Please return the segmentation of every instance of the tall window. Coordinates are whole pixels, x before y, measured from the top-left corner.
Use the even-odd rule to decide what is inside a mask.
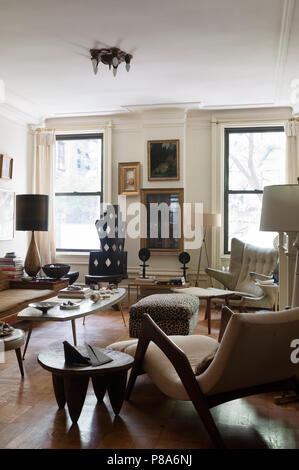
[[[56,153],[56,196],[55,200],[56,230],[56,251],[88,251],[99,248],[99,242],[94,222],[100,217],[100,205],[102,201],[103,185],[103,134],[83,134],[81,135],[56,135],[57,144]]]
[[[274,233],[259,231],[263,186],[284,183],[285,147],[285,135],[283,127],[252,127],[248,128],[225,128],[225,174],[224,189],[224,252],[229,254],[231,240],[234,236],[245,242],[267,247],[273,246]]]

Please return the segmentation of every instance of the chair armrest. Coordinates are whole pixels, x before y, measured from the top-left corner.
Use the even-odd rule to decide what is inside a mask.
[[[271,274],[270,276],[258,273],[252,272],[249,273],[249,274],[252,279],[255,280],[261,280],[261,281],[265,280],[269,280],[273,279],[273,277]]]
[[[208,275],[218,281],[230,290],[234,290],[234,289],[236,282],[236,276],[232,273],[230,271],[226,271],[218,270],[210,268],[206,268],[205,270]]]
[[[231,317],[232,317],[233,313],[227,306],[223,306],[225,307],[222,307],[221,316],[220,330],[219,331],[218,342],[220,343],[224,334],[226,328],[229,322]]]

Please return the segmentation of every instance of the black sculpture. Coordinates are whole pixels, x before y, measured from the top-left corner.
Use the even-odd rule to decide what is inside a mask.
[[[71,365],[71,364],[90,365],[90,361],[89,358],[84,356],[71,345],[66,341],[63,342],[64,349],[65,363]]]
[[[89,366],[87,365],[95,366],[102,365],[112,361],[111,357],[108,356],[99,348],[94,347],[88,344],[85,344],[86,351],[87,357],[82,355],[76,348],[66,341],[63,342],[64,349],[65,363],[69,365],[82,365]]]
[[[125,241],[125,223],[122,219],[122,216],[118,205],[108,205],[106,210],[100,220],[96,220],[95,224],[100,241],[101,250],[90,252],[89,267],[89,277],[96,276],[111,278],[110,282],[121,282],[117,279],[122,279],[127,277],[127,253],[124,249]]]
[[[142,278],[147,278],[146,273],[146,267],[150,266],[145,262],[150,258],[150,252],[147,248],[143,248],[141,249],[140,249],[138,254],[139,258],[143,263],[144,264],[140,265],[142,268]]]
[[[183,276],[186,282],[187,279],[186,276],[186,270],[190,268],[186,267],[186,264],[189,263],[190,259],[190,255],[186,252],[181,252],[179,255],[179,260],[183,265],[180,269],[184,270],[183,271]]]

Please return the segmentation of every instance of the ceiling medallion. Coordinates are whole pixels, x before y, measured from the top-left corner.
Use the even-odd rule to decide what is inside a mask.
[[[125,66],[128,73],[130,69],[130,63],[133,56],[130,54],[123,51],[115,47],[111,47],[113,48],[90,49],[91,58],[94,74],[97,74],[99,65],[100,61],[101,62],[106,65],[109,65],[110,70],[112,66],[113,75],[116,76],[118,66],[121,62],[125,62]]]

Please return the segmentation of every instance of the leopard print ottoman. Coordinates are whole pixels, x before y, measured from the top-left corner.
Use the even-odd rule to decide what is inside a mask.
[[[143,314],[147,313],[167,335],[187,335],[191,334],[197,325],[198,317],[199,299],[193,295],[183,294],[152,294],[140,300],[132,306],[129,311],[130,316],[129,323],[129,331],[130,337],[138,337],[141,326],[141,322]]]

